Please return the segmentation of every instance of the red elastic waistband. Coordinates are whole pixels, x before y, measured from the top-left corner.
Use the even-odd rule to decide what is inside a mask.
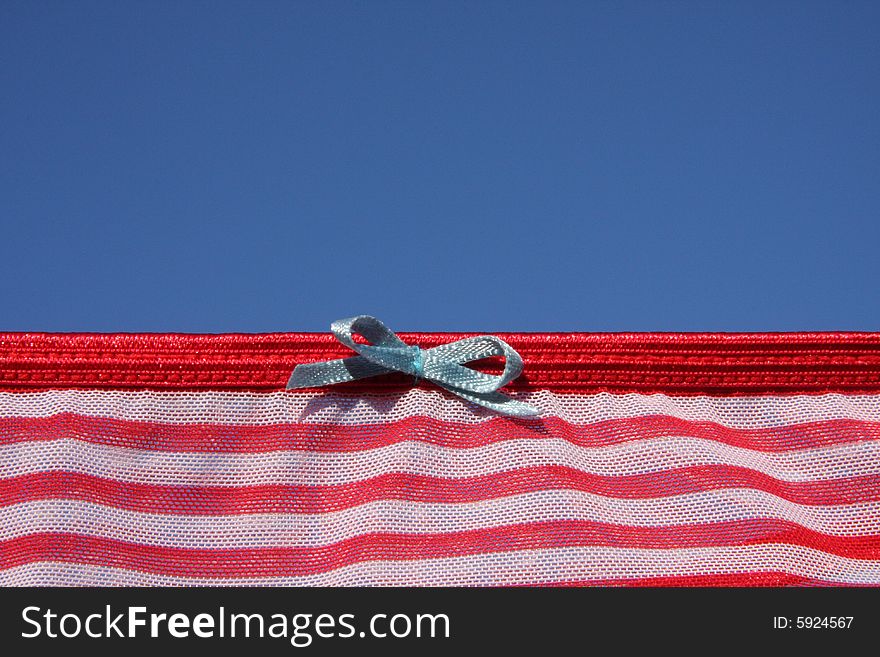
[[[626,392],[692,394],[880,393],[880,333],[835,333],[493,333],[518,350],[525,360],[525,374],[507,387],[513,390],[544,389],[563,393]],[[24,391],[55,388],[109,388],[169,390],[204,390],[209,389],[266,391],[283,389],[294,365],[352,355],[330,335],[305,333],[191,335],[187,334],[80,334],[0,333],[0,391]],[[394,374],[333,387],[340,391],[383,391],[412,385],[408,377]],[[475,334],[453,333],[399,333],[404,342],[429,347]],[[497,371],[497,365],[489,363],[479,369]]]

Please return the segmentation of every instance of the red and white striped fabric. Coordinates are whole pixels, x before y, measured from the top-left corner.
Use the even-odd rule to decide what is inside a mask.
[[[282,389],[294,365],[349,355],[330,335],[125,335],[8,333],[0,335],[0,582],[4,585],[849,585],[880,585],[880,334],[497,334],[523,355],[526,373],[505,391],[540,408],[541,417],[517,420],[477,407],[424,382],[415,387],[401,374],[327,388],[293,392]],[[402,334],[404,341],[430,348],[465,334]]]

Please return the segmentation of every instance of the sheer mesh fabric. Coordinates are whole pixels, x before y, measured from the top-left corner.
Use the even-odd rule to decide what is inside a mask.
[[[0,583],[7,585],[483,585],[880,584],[880,396],[869,394],[741,395],[735,396],[533,392],[515,395],[542,409],[539,419],[509,419],[432,389],[355,394],[331,392],[159,391],[69,388],[0,394]]]

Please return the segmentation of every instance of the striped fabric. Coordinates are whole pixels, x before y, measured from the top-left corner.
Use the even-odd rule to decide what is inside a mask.
[[[508,392],[542,410],[539,419],[502,417],[422,382],[416,387],[401,374],[317,390],[283,391],[294,364],[348,355],[329,336],[306,334],[248,336],[0,334],[0,585],[880,585],[880,334],[783,334],[779,335],[499,334],[524,356],[526,373]],[[429,346],[464,337],[459,334],[400,334],[408,343]]]

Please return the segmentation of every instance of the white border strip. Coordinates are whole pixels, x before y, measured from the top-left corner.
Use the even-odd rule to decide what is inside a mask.
[[[880,529],[880,502],[845,505],[809,506],[790,502],[763,491],[744,489],[721,489],[661,498],[641,499],[616,499],[574,490],[547,490],[469,503],[447,503],[381,500],[333,512],[314,514],[261,514],[202,516],[170,515],[132,511],[82,501],[54,499],[26,502],[0,508],[0,541],[41,533],[70,533],[158,547],[197,549],[250,549],[284,547],[322,547],[370,533],[405,534],[446,534],[526,523],[562,521],[592,521],[628,527],[666,527],[702,525],[707,536],[717,533],[712,523],[748,520],[782,520],[828,535],[846,537],[875,535]]]
[[[159,452],[82,442],[74,439],[17,443],[0,446],[0,477],[6,478],[53,471],[75,472],[123,482],[175,486],[337,485],[366,480],[386,473],[405,473],[452,479],[469,478],[529,467],[558,465],[602,476],[628,476],[705,465],[729,465],[749,468],[780,480],[792,482],[820,481],[880,474],[880,440],[780,452],[761,452],[696,437],[665,437],[597,447],[580,447],[560,438],[509,440],[471,448],[454,448],[410,441],[354,452],[283,451],[250,453]]]
[[[65,412],[97,417],[179,424],[269,425],[279,423],[330,423],[348,425],[383,424],[417,416],[426,416],[443,421],[474,424],[497,418],[497,414],[436,390],[414,389],[398,394],[341,395],[332,391],[255,393],[210,391],[202,392],[111,391],[65,389],[30,393],[0,393],[0,417],[46,417]],[[733,428],[768,428],[823,420],[844,419],[880,422],[880,395],[855,395],[831,394],[817,395],[720,397],[623,394],[564,395],[541,391],[515,397],[538,407],[544,417],[557,417],[573,424],[586,424],[606,420],[662,414],[690,421],[709,421]]]

